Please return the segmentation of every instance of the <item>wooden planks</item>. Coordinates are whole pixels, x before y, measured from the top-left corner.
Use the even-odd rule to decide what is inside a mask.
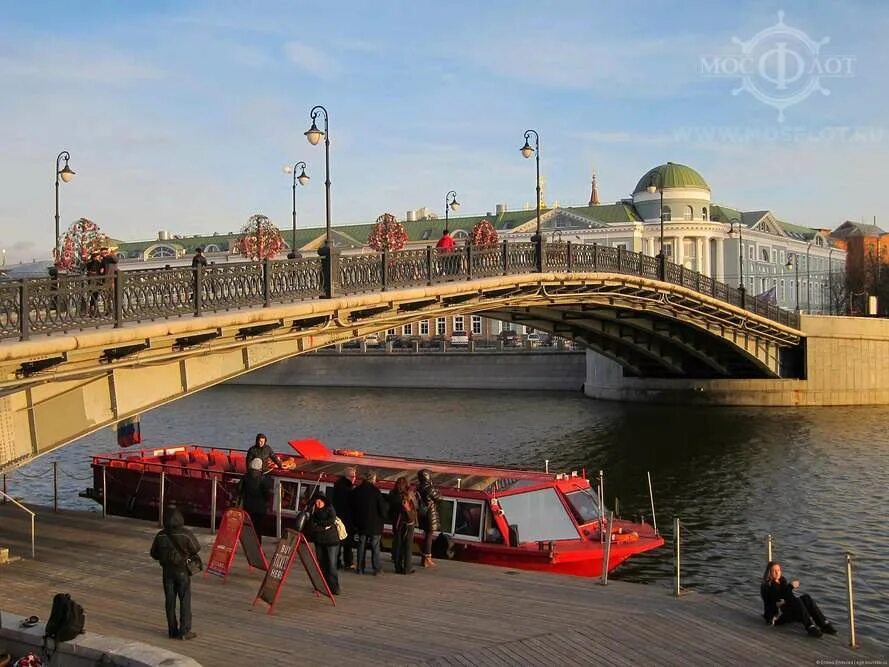
[[[40,511],[38,518],[38,561],[26,559],[0,567],[0,606],[7,611],[46,618],[54,592],[70,592],[86,609],[88,630],[156,644],[190,656],[207,666],[230,664],[421,664],[464,667],[475,665],[610,665],[815,664],[815,660],[862,658],[881,655],[874,645],[853,653],[842,636],[812,640],[799,627],[767,628],[761,622],[756,590],[741,605],[721,597],[692,594],[677,600],[665,588],[612,581],[606,588],[593,580],[442,561],[434,570],[419,568],[413,576],[395,575],[384,553],[385,574],[379,578],[340,572],[342,593],[333,608],[326,600],[316,599],[302,570],[296,567],[284,587],[274,615],[266,615],[264,606],[250,607],[263,573],[249,570],[240,551],[225,583],[213,577],[193,579],[194,628],[199,638],[188,643],[167,640],[159,568],[147,554],[156,526],[149,522],[113,518],[103,521],[98,513]],[[29,522],[12,505],[0,506],[0,543],[17,555],[29,553]],[[212,538],[204,531],[198,533],[207,555]],[[272,540],[266,537],[266,552],[271,552]]]

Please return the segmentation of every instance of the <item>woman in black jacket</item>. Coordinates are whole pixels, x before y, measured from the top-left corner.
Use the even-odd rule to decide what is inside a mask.
[[[244,509],[250,517],[252,523],[260,543],[269,503],[272,496],[272,480],[262,473],[263,464],[261,458],[254,458],[250,464],[250,471],[240,479],[238,490],[240,499]]]
[[[407,477],[401,476],[396,481],[395,485],[389,494],[390,518],[393,528],[392,553],[396,572],[402,574],[413,574],[412,557],[413,536],[417,521],[416,498],[410,487]]]
[[[319,491],[312,496],[311,507],[308,525],[308,533],[311,540],[315,545],[316,556],[320,567],[331,593],[338,595],[340,591],[337,570],[337,561],[340,544],[338,532],[335,524],[336,512],[326,496]]]
[[[417,476],[418,483],[419,513],[419,522],[425,533],[423,548],[422,563],[423,567],[433,567],[432,552],[433,532],[440,530],[440,517],[437,503],[442,497],[432,481],[430,472],[425,469],[420,469]]]
[[[821,637],[823,632],[830,634],[836,634],[835,628],[824,616],[815,602],[808,593],[796,598],[794,592],[799,586],[799,580],[787,581],[782,575],[780,562],[771,561],[767,564],[761,587],[761,595],[764,605],[764,620],[772,625],[779,625],[796,621],[801,621],[810,636]]]

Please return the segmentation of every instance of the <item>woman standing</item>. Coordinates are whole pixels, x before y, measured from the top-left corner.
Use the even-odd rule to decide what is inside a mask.
[[[315,550],[317,559],[328,586],[332,594],[339,595],[340,591],[337,570],[337,561],[340,544],[338,532],[335,524],[336,512],[324,494],[319,491],[312,496],[308,530],[311,541],[315,544]]]
[[[403,574],[413,574],[412,555],[413,538],[417,519],[416,498],[410,487],[407,477],[401,476],[396,481],[395,485],[390,494],[390,514],[393,527],[393,534],[392,553],[396,572]]]
[[[440,530],[440,518],[437,504],[441,497],[440,493],[433,483],[430,472],[426,469],[420,469],[417,474],[419,503],[418,513],[421,526],[425,533],[423,546],[422,563],[423,567],[433,567],[432,552],[433,532]]]

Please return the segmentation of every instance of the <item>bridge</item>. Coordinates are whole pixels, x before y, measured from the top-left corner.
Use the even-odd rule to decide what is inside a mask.
[[[420,320],[456,315],[477,314],[523,324],[569,338],[619,364],[628,378],[800,378],[803,362],[799,316],[673,263],[620,248],[543,241],[535,243],[504,243],[484,248],[465,247],[449,254],[427,249],[352,255],[330,254],[291,260],[228,264],[208,267],[118,271],[113,277],[65,276],[0,283],[0,470],[13,467],[97,429],[283,359]]]

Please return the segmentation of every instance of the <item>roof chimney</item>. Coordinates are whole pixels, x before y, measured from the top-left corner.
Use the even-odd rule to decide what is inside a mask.
[[[406,221],[411,222],[416,221],[416,211],[414,210],[408,210],[406,213]]]
[[[597,177],[595,172],[593,172],[592,177],[591,190],[591,194],[589,202],[589,206],[599,205],[600,203],[597,185]]]
[[[496,205],[496,215],[499,216],[503,215],[507,211],[506,204],[500,203]]]

